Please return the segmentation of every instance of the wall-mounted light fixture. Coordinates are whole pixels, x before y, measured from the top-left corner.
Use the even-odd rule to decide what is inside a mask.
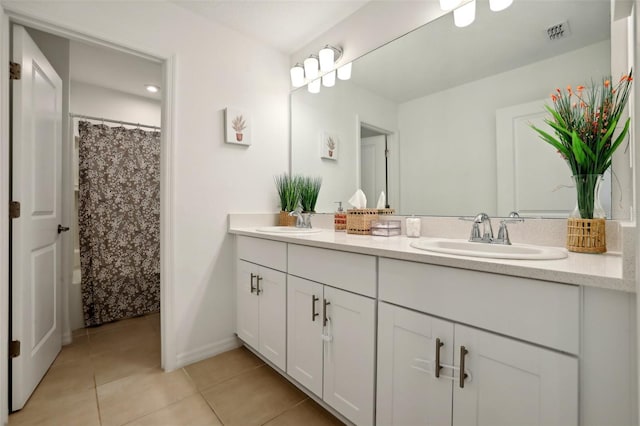
[[[457,8],[453,12],[454,22],[455,26],[460,27],[465,27],[471,24],[475,20],[476,4],[476,0],[473,0]]]
[[[329,45],[325,45],[319,52],[318,55],[311,55],[303,61],[303,64],[297,63],[290,69],[291,83],[293,87],[301,87],[308,83],[308,92],[315,93],[319,93],[321,85],[325,87],[331,87],[335,85],[336,80],[336,76],[342,80],[348,80],[351,75],[351,63],[346,64],[341,66],[336,69],[337,64],[343,55],[343,48]]]
[[[494,11],[495,12],[501,11],[509,7],[513,2],[513,0],[489,0],[490,10]]]
[[[298,63],[297,63],[290,69],[291,81],[292,85],[297,88],[303,86],[305,77],[304,74],[304,69],[302,64]]]
[[[476,9],[476,0],[472,0],[462,4],[464,0],[439,0],[441,9],[446,11],[453,10],[454,24],[458,27],[465,27],[474,22]],[[496,12],[501,11],[509,7],[513,2],[513,0],[489,0],[489,4],[490,10]]]

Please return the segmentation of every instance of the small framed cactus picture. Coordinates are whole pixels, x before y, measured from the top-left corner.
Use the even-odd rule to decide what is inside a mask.
[[[321,139],[320,137],[321,145],[321,159],[338,160],[338,150],[339,140],[337,136],[326,131],[321,133]]]
[[[227,143],[244,145],[251,145],[251,126],[250,119],[247,113],[237,109],[231,108],[225,108],[225,140]]]

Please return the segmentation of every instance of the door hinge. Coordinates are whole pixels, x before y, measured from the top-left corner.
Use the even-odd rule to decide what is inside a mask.
[[[21,64],[13,62],[10,62],[10,80],[20,80],[21,78]]]
[[[15,358],[19,356],[20,356],[20,352],[21,342],[17,340],[14,340],[10,342],[9,347],[9,357],[11,358]]]
[[[390,154],[390,152],[387,148],[385,151],[385,157],[388,158],[389,158]]]
[[[9,210],[10,219],[15,219],[20,217],[20,202],[15,201],[11,201],[10,203]]]

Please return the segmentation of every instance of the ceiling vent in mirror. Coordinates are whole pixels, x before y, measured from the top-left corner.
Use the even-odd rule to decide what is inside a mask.
[[[547,36],[550,41],[554,41],[568,37],[571,33],[569,26],[568,21],[564,21],[562,22],[551,26],[546,29]]]

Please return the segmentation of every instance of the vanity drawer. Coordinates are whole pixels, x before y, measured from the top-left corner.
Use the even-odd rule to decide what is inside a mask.
[[[376,258],[372,256],[319,248],[289,244],[288,251],[288,273],[303,278],[352,292],[375,298],[376,294]]]
[[[287,268],[287,247],[286,243],[257,238],[242,236],[237,236],[237,257],[243,260],[265,266],[274,269],[286,272]]]
[[[580,292],[578,286],[560,284],[529,279],[412,262],[379,258],[379,299],[430,314],[575,354],[579,353]]]

